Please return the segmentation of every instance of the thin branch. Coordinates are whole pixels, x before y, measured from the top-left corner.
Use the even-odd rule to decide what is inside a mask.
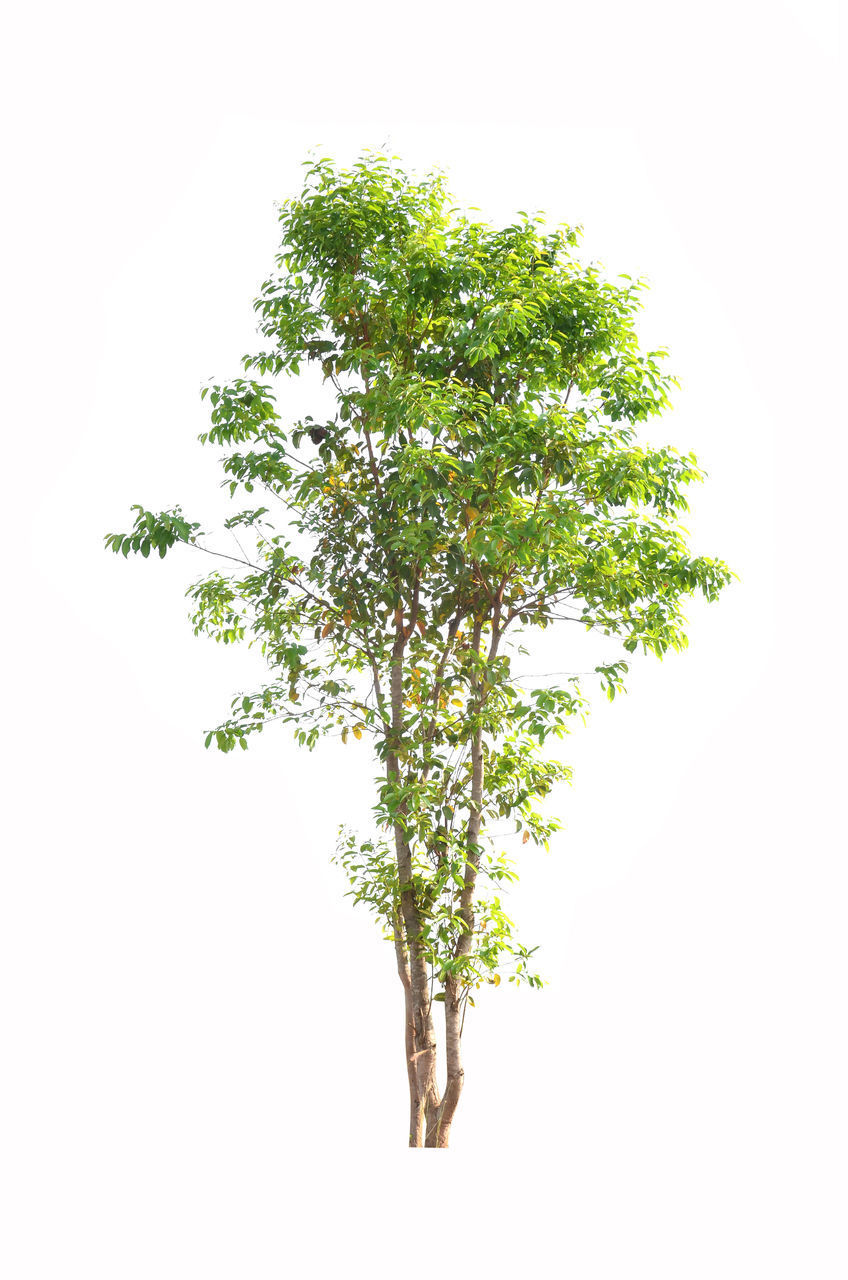
[[[193,547],[213,556],[227,559],[234,562],[243,564],[260,573],[265,573],[267,569],[246,559],[219,552],[206,547],[196,541],[191,541],[180,539],[187,545]]]

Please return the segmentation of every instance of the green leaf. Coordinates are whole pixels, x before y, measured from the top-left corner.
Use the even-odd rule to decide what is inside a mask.
[[[124,555],[185,545],[206,568],[188,590],[193,630],[227,646],[243,639],[264,659],[255,689],[230,701],[230,717],[204,739],[225,754],[274,722],[309,751],[325,736],[363,739],[376,755],[372,837],[341,839],[337,854],[355,903],[364,903],[390,941],[417,927],[425,965],[436,981],[452,977],[463,994],[500,979],[542,986],[499,896],[518,877],[506,853],[521,859],[549,845],[569,768],[548,756],[548,746],[585,718],[594,687],[612,701],[625,690],[629,653],[660,656],[686,647],[685,605],[694,593],[715,601],[734,575],[722,561],[695,553],[680,519],[689,486],[703,478],[693,455],[642,440],[642,423],[667,411],[673,380],[664,370],[664,349],[641,350],[637,324],[644,282],[604,274],[578,255],[579,232],[524,213],[504,227],[459,209],[439,173],[413,175],[377,151],[346,167],[321,157],[307,163],[303,190],[280,206],[280,246],[253,306],[261,342],[236,365],[242,375],[200,389],[209,421],[199,440],[219,450],[226,513],[217,537],[174,508],[158,512],[133,504],[129,533],[106,535],[105,548]],[[570,656],[590,631],[611,647],[585,681],[546,669],[586,665],[580,656],[535,663],[527,633],[551,628]],[[277,413],[275,380],[302,370],[326,379],[314,413],[293,424]],[[296,807],[302,798],[283,789],[256,804]],[[322,776],[322,803],[337,802],[332,778]]]

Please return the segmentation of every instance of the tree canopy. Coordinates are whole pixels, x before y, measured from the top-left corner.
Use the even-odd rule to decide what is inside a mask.
[[[502,906],[502,884],[516,877],[514,864],[484,838],[491,821],[514,820],[523,840],[545,844],[558,822],[543,811],[544,798],[569,771],[544,749],[587,705],[579,677],[529,690],[513,672],[513,655],[535,628],[588,628],[616,638],[621,653],[595,670],[610,699],[624,687],[629,655],[640,649],[658,656],[686,645],[682,603],[696,592],[713,601],[732,576],[724,562],[691,553],[680,520],[687,486],[702,477],[695,456],[639,442],[637,426],[670,406],[664,350],[641,351],[635,326],[645,283],[626,277],[608,280],[576,256],[580,230],[526,214],[498,229],[456,208],[440,173],[412,177],[381,153],[369,153],[347,170],[324,157],[307,162],[303,193],[280,206],[281,249],[255,303],[262,349],[243,357],[241,376],[203,389],[212,409],[202,443],[222,449],[221,465],[234,509],[226,524],[245,546],[190,588],[195,633],[260,645],[270,671],[266,683],[235,698],[229,715],[205,740],[224,752],[243,747],[271,721],[289,721],[299,743],[311,748],[326,734],[369,739],[381,766],[375,789],[375,828],[365,838],[343,830],[338,849],[356,900],[369,904],[394,944],[408,1004],[407,1051],[414,1125],[447,1133],[462,1080],[458,1041],[467,1000],[481,981],[542,982]],[[137,505],[133,530],[106,538],[115,553],[165,554],[176,542],[215,552],[201,526],[176,508],[157,514]],[[315,362],[334,393],[333,416],[290,422],[278,407],[278,386]],[[443,1096],[436,1087],[432,1001],[445,1001],[449,1082]]]

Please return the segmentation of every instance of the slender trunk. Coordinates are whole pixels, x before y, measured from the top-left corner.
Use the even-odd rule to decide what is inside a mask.
[[[405,1046],[410,1092],[410,1115],[409,1146],[424,1146],[427,1111],[438,1103],[436,1084],[436,1041],[431,1008],[427,970],[418,939],[420,932],[420,920],[411,889],[401,892],[401,913],[406,944],[407,959],[404,986],[405,1008]],[[400,839],[398,860],[402,884],[408,882],[411,872],[409,850],[404,839]]]
[[[460,897],[460,913],[464,925],[455,948],[455,957],[459,958],[470,953],[475,920],[474,901],[477,874],[481,855],[480,836],[482,823],[485,774],[482,725],[478,722],[473,734],[471,754],[472,770],[470,808],[467,836],[464,884]],[[445,1093],[435,1112],[427,1136],[427,1146],[447,1147],[452,1124],[464,1083],[464,1072],[461,1056],[461,1012],[460,989],[454,978],[449,978],[445,987],[445,1017],[447,1076]],[[498,600],[493,611],[491,640],[486,662],[491,662],[497,655],[500,636],[500,605]],[[484,681],[476,681],[478,715],[481,711],[486,697]],[[475,625],[472,643],[479,650],[482,626],[480,619]]]
[[[445,1012],[447,1079],[444,1095],[428,1114],[428,1120],[425,1143],[426,1147],[448,1148],[451,1126],[464,1082],[464,1073],[461,1057],[461,1003],[458,986],[454,979],[448,979],[445,990]]]
[[[412,859],[404,823],[406,816],[405,806],[400,805],[394,827],[395,843],[400,889],[400,920],[403,930],[405,965],[401,975],[405,990],[405,1029],[407,1066],[410,1090],[409,1146],[424,1146],[428,1110],[438,1105],[436,1082],[436,1041],[432,1015],[426,962],[420,944],[421,922],[412,887]],[[391,684],[392,742],[387,757],[387,780],[397,782],[400,773],[397,752],[403,734],[403,658],[406,641],[400,620],[392,657]]]
[[[405,1049],[410,1095],[410,1145],[421,1145],[415,1139],[419,1127],[415,1102],[417,1097],[417,1076],[414,1057],[415,1049],[414,1022],[412,992],[408,951],[406,947],[404,930],[401,916],[397,914],[394,920],[394,939],[398,971],[404,991],[405,1021]]]
[[[404,823],[406,812],[400,805],[394,830],[400,889],[400,907],[395,927],[399,971],[404,988],[405,1006],[405,1045],[410,1094],[409,1146],[418,1147],[448,1148],[451,1127],[464,1083],[464,1071],[461,1057],[462,985],[452,976],[446,980],[444,1002],[447,1078],[444,1095],[440,1098],[436,1081],[436,1044],[425,959],[420,944],[421,922],[412,887],[412,859]],[[484,776],[483,730],[479,721],[473,733],[471,755],[472,767],[470,816],[468,821],[464,886],[460,896],[460,914],[465,925],[456,945],[455,957],[467,955],[471,948],[474,923],[474,896],[481,851],[479,842],[483,810]],[[391,686],[392,746],[387,755],[387,779],[395,782],[401,774],[397,753],[403,734],[403,658],[406,640],[400,619],[392,657]],[[498,598],[492,616],[492,636],[486,661],[490,662],[496,657],[500,638],[500,602]],[[476,680],[475,687],[478,715],[486,698],[485,680]],[[472,644],[479,650],[483,619],[476,620]]]

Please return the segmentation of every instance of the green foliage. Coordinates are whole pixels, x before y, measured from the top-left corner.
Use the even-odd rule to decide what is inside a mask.
[[[182,516],[179,506],[170,512],[163,512],[155,515],[136,503],[131,509],[138,512],[130,534],[108,534],[105,539],[106,547],[127,557],[131,551],[135,553],[140,552],[146,559],[151,549],[158,550],[161,559],[177,541],[193,544],[197,543],[197,532],[200,528],[199,524],[187,522]]]
[[[665,351],[640,352],[635,326],[644,284],[625,277],[611,283],[575,256],[579,231],[526,216],[499,230],[455,210],[439,174],[413,180],[381,154],[370,154],[345,171],[326,158],[308,162],[303,193],[281,206],[282,248],[254,306],[265,347],[242,361],[245,376],[206,389],[212,421],[201,442],[222,448],[223,484],[235,502],[259,493],[267,505],[239,508],[225,523],[250,546],[240,557],[213,551],[178,509],[156,515],[140,507],[131,534],[110,534],[106,544],[125,555],[187,543],[231,562],[190,587],[194,629],[224,643],[258,643],[271,671],[266,684],[233,700],[230,716],[205,739],[228,752],[275,720],[290,723],[299,742],[311,749],[322,735],[369,739],[385,770],[376,783],[376,831],[392,830],[410,854],[411,879],[401,884],[397,859],[380,836],[362,842],[344,833],[337,852],[357,901],[366,902],[393,940],[400,935],[402,895],[412,893],[420,924],[420,944],[438,982],[454,979],[467,989],[510,970],[510,979],[540,984],[495,891],[516,877],[511,863],[485,844],[485,831],[503,820],[543,847],[556,826],[540,806],[568,770],[540,754],[549,737],[561,737],[587,706],[579,680],[529,691],[513,673],[512,659],[522,634],[568,622],[616,638],[626,652],[663,653],[686,645],[682,602],[696,591],[713,601],[732,575],[721,561],[691,554],[679,521],[688,484],[702,478],[694,456],[637,442],[636,425],[666,409],[672,380],[663,370]],[[277,412],[275,386],[261,379],[295,375],[310,366],[318,367],[336,399],[333,418],[289,423]],[[623,690],[629,663],[619,658],[595,669],[609,699]],[[474,741],[480,741],[484,768],[479,804],[472,793]],[[462,899],[476,883],[473,913]]]

